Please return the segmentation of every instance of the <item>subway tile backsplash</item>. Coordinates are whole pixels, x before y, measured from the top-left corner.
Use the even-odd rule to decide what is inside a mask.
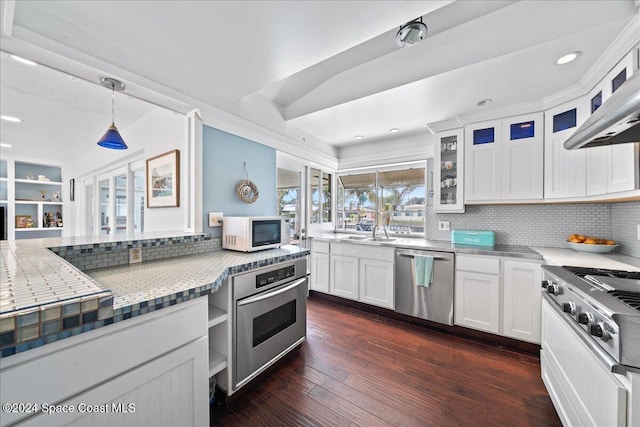
[[[619,203],[611,205],[612,238],[621,245],[618,249],[619,252],[632,256],[640,258],[640,240],[638,240],[637,228],[640,223],[640,202],[630,202],[626,203]]]
[[[524,205],[496,205],[466,206],[466,214],[436,214],[433,207],[427,207],[427,239],[450,241],[450,231],[438,231],[438,221],[450,221],[450,229],[475,229],[492,230],[496,232],[496,243],[518,245],[552,247],[566,247],[565,242],[567,235],[574,233],[591,235],[617,240],[620,245],[616,252],[640,258],[640,247],[636,232],[636,224],[640,223],[640,202],[611,204],[566,204]]]

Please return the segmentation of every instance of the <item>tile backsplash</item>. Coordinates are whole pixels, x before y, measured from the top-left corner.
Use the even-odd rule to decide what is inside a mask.
[[[450,231],[438,231],[438,221],[450,221],[450,229],[477,229],[494,230],[496,234],[496,243],[501,244],[554,247],[564,247],[567,235],[574,233],[593,235],[618,241],[620,245],[616,252],[633,256],[640,257],[640,243],[637,239],[636,224],[640,223],[640,201],[614,204],[556,204],[534,205],[496,205],[466,206],[466,214],[436,214],[433,207],[427,207],[427,238],[433,240],[450,240]]]
[[[640,258],[640,240],[638,240],[638,233],[637,228],[640,223],[640,202],[629,202],[627,203],[619,203],[611,205],[612,238],[621,245],[618,249],[619,252],[632,256]]]
[[[82,271],[89,271],[101,268],[121,266],[129,264],[129,248],[142,248],[142,261],[148,261],[202,253],[221,249],[221,239],[207,236],[194,236],[157,239],[147,242],[120,242],[96,244],[85,247],[75,247],[71,249],[63,248],[55,248],[54,252],[75,266]]]

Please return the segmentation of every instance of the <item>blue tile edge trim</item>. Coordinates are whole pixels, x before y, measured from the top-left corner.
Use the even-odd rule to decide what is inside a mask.
[[[70,337],[124,320],[204,296],[217,291],[229,276],[235,274],[307,256],[310,252],[306,250],[297,253],[284,255],[234,266],[227,267],[216,280],[211,283],[184,290],[161,297],[154,298],[147,301],[140,302],[114,310],[112,317],[86,324],[51,335],[9,346],[0,349],[0,359]]]

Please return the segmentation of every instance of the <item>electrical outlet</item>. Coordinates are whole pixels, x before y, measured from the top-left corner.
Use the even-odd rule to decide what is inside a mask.
[[[448,221],[440,221],[438,222],[439,230],[443,231],[447,231],[450,230],[450,222]]]
[[[214,227],[221,226],[222,224],[223,213],[221,212],[209,212],[209,225],[210,227]]]
[[[129,257],[129,262],[130,264],[137,263],[141,263],[142,261],[142,248],[131,248],[129,251],[130,259]]]

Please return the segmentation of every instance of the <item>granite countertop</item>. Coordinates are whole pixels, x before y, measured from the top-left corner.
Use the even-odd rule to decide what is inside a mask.
[[[0,242],[1,267],[0,272],[0,357],[5,357],[119,321],[205,295],[217,290],[229,275],[308,255],[308,250],[292,246],[246,254],[222,250],[215,250],[121,266],[82,271],[62,257],[66,255],[91,255],[99,258],[120,251],[128,254],[128,248],[144,247],[148,250],[158,249],[169,250],[173,244],[196,243],[211,239],[211,235],[168,231],[161,232],[38,239]]]
[[[471,254],[515,257],[542,260],[542,255],[536,251],[526,246],[512,245],[503,245],[485,246],[453,244],[448,241],[434,241],[416,237],[412,238],[406,237],[398,237],[392,236],[393,240],[387,241],[373,241],[368,239],[362,240],[353,240],[348,237],[353,234],[339,233],[328,233],[312,237],[312,239],[323,241],[334,242],[386,246],[401,248],[432,250],[458,253]],[[369,238],[371,235],[361,236]]]

